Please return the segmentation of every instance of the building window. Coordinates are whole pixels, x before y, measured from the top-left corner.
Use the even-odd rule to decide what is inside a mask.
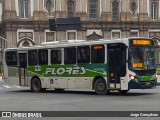
[[[30,46],[30,44],[27,40],[23,42],[22,45],[22,46],[26,47]]]
[[[139,31],[137,30],[130,30],[130,37],[139,37]]]
[[[55,39],[56,35],[55,37],[55,32],[51,32],[47,31],[45,33],[46,38],[45,36],[46,42],[49,42],[57,40]]]
[[[130,9],[133,14],[135,14],[136,13],[138,8],[137,5],[137,1],[133,0],[130,2]]]
[[[111,38],[116,38],[114,39],[118,38],[121,38],[121,31],[119,30],[112,30],[111,33]]]
[[[112,2],[112,20],[115,21],[119,21],[119,3],[117,2]]]
[[[67,13],[68,17],[74,17],[74,1],[72,0],[68,0],[67,3]]]
[[[67,40],[76,40],[77,38],[77,31],[73,30],[70,30],[66,31],[66,36]]]
[[[45,9],[47,12],[51,12],[54,8],[54,0],[44,0],[44,5]]]
[[[29,4],[28,0],[21,0],[20,3],[21,17],[22,18],[28,18],[28,12],[29,8],[28,10],[28,4]]]
[[[24,37],[20,39],[17,43],[17,47],[27,47],[35,45],[34,41],[30,38],[28,37]]]
[[[89,0],[88,7],[89,5],[89,18],[92,19],[97,19],[98,15],[98,1],[96,0]]]
[[[151,12],[150,10],[151,14],[151,19],[156,20],[154,19],[158,19],[158,4],[156,2],[152,2],[154,3],[151,3]]]
[[[68,38],[66,39],[71,40],[75,40],[76,39],[76,35],[75,32],[69,32],[68,34]]]

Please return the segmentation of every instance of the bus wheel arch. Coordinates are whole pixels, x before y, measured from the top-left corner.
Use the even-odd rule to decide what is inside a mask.
[[[101,76],[97,76],[93,79],[92,84],[92,90],[96,89],[94,87],[94,83],[95,85],[96,80],[101,79],[105,79]]]
[[[30,87],[32,92],[40,92],[42,88],[40,79],[38,78],[40,77],[34,76],[33,76],[31,80],[31,84]]]
[[[94,78],[92,84],[92,86],[95,91],[98,95],[103,95],[108,93],[107,86],[106,82],[104,78],[100,76],[98,76]]]

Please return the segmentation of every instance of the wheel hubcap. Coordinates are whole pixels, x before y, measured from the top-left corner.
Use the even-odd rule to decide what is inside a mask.
[[[98,88],[101,92],[102,91],[105,89],[105,85],[102,83],[101,82],[98,86]]]
[[[39,88],[39,83],[37,82],[35,82],[33,86],[34,90],[38,90]]]

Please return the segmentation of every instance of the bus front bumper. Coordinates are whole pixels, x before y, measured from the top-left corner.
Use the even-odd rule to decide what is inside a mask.
[[[144,82],[139,82],[132,80],[130,80],[128,84],[128,88],[131,89],[147,89],[151,88],[156,87],[157,83],[157,80],[155,80]]]

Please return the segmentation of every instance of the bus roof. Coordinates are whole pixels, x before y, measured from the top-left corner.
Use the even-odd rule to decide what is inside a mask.
[[[11,48],[6,48],[5,51],[16,50],[25,50],[38,49],[53,48],[65,47],[80,46],[87,45],[102,44],[117,43],[123,43],[123,42],[128,40],[129,39],[135,39],[135,37],[133,38],[123,38],[115,39],[111,39],[107,40],[109,39],[92,40],[70,40],[66,41],[66,40],[57,41],[49,42],[45,42],[40,45],[36,46],[27,47]]]

